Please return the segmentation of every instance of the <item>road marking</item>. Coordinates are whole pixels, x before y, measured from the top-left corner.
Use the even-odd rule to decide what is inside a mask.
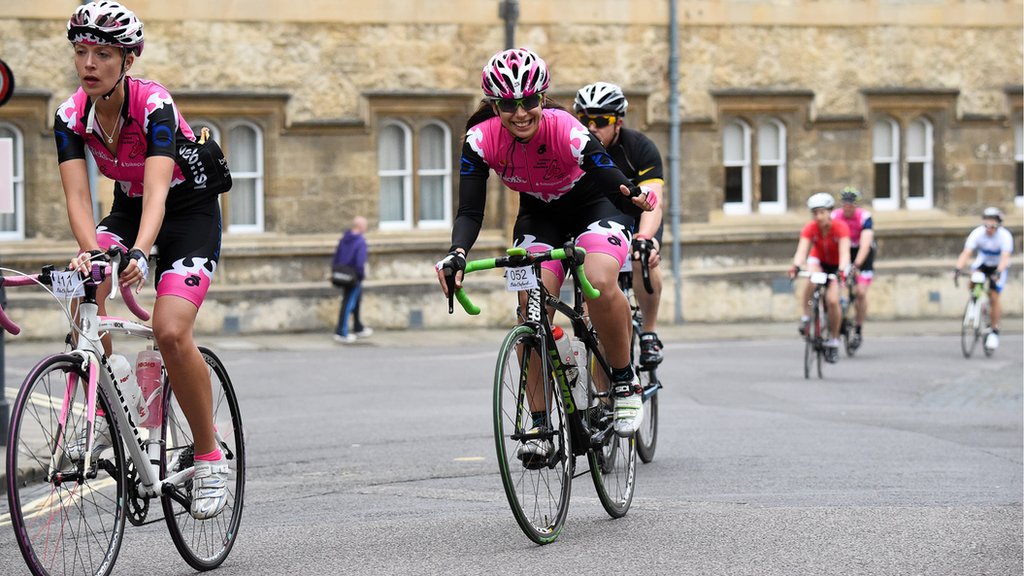
[[[60,500],[59,505],[54,499],[54,493],[52,492],[41,497],[27,504],[23,505],[22,510],[27,513],[23,518],[27,520],[45,513],[51,510],[56,506],[70,505],[79,500],[91,492],[100,490],[115,484],[115,480],[111,478],[107,478],[90,484],[85,484],[81,491],[74,493],[65,494]],[[0,527],[6,526],[11,524],[11,520],[10,513],[0,515]],[[47,506],[48,502],[54,503]]]
[[[460,457],[454,458],[454,461],[459,462],[471,462],[484,461],[485,459],[484,457],[474,456],[469,457]]]

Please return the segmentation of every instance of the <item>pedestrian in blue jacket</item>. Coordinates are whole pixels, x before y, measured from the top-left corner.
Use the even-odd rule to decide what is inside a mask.
[[[362,324],[360,317],[360,304],[362,293],[362,284],[365,277],[365,266],[367,258],[367,245],[364,234],[367,229],[367,220],[361,216],[356,216],[353,221],[352,227],[344,233],[338,244],[331,267],[338,265],[348,265],[358,270],[358,281],[353,285],[344,287],[341,299],[340,314],[333,338],[340,343],[354,343],[358,337],[363,338],[370,336],[374,330]],[[352,332],[349,328],[349,315],[353,317]]]

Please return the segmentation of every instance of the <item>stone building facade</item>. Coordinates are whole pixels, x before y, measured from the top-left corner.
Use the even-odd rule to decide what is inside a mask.
[[[879,316],[955,315],[960,295],[939,284],[982,206],[1001,206],[1020,245],[1024,144],[1022,134],[1022,1],[849,0],[679,1],[681,293],[685,317],[695,319],[784,318],[793,314],[792,294],[776,281],[795,247],[796,228],[806,219],[804,202],[812,193],[855,185],[872,200],[886,259],[901,274],[935,280],[895,285],[879,276]],[[392,327],[451,324],[433,287],[431,263],[444,253],[458,194],[458,158],[465,121],[479,102],[479,69],[504,44],[498,0],[351,2],[172,3],[143,0],[127,3],[144,20],[147,45],[131,74],[167,85],[190,124],[211,126],[236,172],[236,188],[223,199],[226,232],[221,266],[202,329],[311,329],[331,325],[337,304],[325,284],[327,260],[340,233],[357,213],[370,218],[371,270],[366,309],[370,323]],[[63,24],[78,2],[7,1],[0,5],[0,55],[15,71],[18,90],[0,113],[0,136],[15,140],[18,214],[0,218],[0,259],[26,268],[65,258],[72,248],[51,135],[53,111],[77,86]],[[631,104],[627,123],[650,134],[669,162],[669,4],[668,0],[521,1],[515,43],[541,53],[552,71],[551,95],[566,104],[583,84],[603,79],[623,85]],[[484,230],[476,254],[492,253],[505,246],[518,200],[493,182]],[[494,323],[509,319],[507,300],[492,277],[480,285],[495,303]],[[109,183],[98,182],[97,213],[109,205]],[[708,293],[730,294],[731,304],[708,300]],[[1018,294],[1007,305],[1020,313]]]

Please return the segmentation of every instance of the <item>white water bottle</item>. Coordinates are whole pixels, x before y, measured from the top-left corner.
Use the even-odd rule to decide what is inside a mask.
[[[162,358],[159,352],[151,349],[146,349],[139,352],[136,361],[136,380],[141,391],[142,399],[147,407],[148,414],[139,425],[144,428],[156,428],[161,425],[163,392],[162,379],[163,369]]]
[[[577,367],[578,377],[575,387],[571,389],[576,402],[577,406],[583,407],[587,407],[587,394],[590,383],[588,368],[588,358],[586,346],[581,339],[573,337],[570,341],[571,350],[574,357],[573,361]]]
[[[574,385],[578,377],[578,372],[575,358],[570,345],[568,334],[559,326],[552,327],[552,333],[555,339],[555,343],[559,353],[559,360],[565,368],[566,376],[570,386]]]
[[[107,360],[114,378],[115,387],[120,391],[132,413],[132,417],[135,425],[139,425],[147,415],[146,405],[143,401],[141,390],[137,383],[130,364],[125,356],[113,353]]]

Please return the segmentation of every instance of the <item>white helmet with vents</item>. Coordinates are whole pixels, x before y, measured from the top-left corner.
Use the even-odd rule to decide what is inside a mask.
[[[807,203],[808,208],[812,211],[819,208],[832,209],[835,205],[835,199],[828,193],[823,192],[812,195],[808,200]]]
[[[67,24],[67,36],[70,42],[75,43],[106,45],[115,46],[133,52],[137,56],[141,55],[144,46],[143,25],[133,12],[118,3],[106,0],[100,0],[79,6],[72,15]]]
[[[596,82],[580,89],[576,94],[574,102],[574,110],[578,113],[583,113],[589,110],[597,110],[611,112],[621,116],[626,114],[628,103],[621,88],[617,85],[605,82]]]

